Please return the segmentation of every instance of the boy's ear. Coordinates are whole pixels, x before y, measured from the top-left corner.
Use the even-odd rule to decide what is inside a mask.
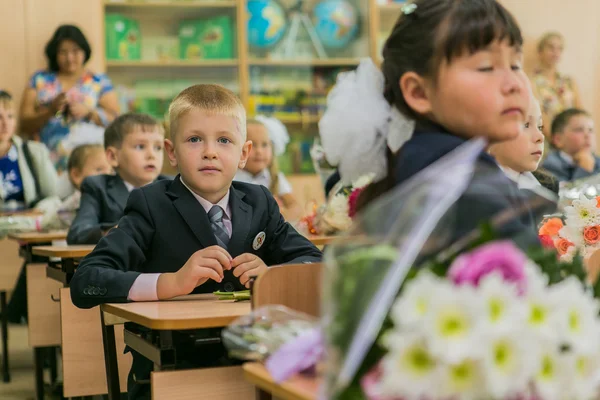
[[[240,162],[239,160],[238,167],[239,169],[243,169],[245,166],[250,153],[251,152],[253,143],[252,142],[252,141],[247,140],[244,144],[242,148],[242,152],[240,158]]]
[[[425,115],[432,111],[431,96],[433,95],[430,86],[426,80],[415,72],[408,72],[403,74],[399,81],[399,85],[407,105],[418,114]]]
[[[551,133],[551,142],[557,149],[561,149],[562,148],[563,140],[563,135],[560,133]]]
[[[175,168],[178,165],[173,142],[169,139],[164,138],[164,142],[165,150],[169,159],[169,162],[171,166]]]
[[[81,171],[77,168],[72,168],[72,169],[68,171],[69,177],[69,179],[74,186],[79,189],[80,186],[82,182],[81,175]]]
[[[108,146],[105,151],[106,157],[110,165],[115,169],[119,167],[118,158],[118,150],[116,147],[112,146]]]

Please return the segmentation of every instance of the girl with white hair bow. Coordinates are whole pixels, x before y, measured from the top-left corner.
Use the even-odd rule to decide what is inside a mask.
[[[269,189],[278,202],[283,214],[288,219],[296,219],[302,216],[302,209],[293,194],[292,187],[278,166],[277,157],[283,154],[289,141],[289,135],[287,129],[278,119],[259,115],[247,121],[247,138],[254,144],[244,170],[238,170],[234,180],[262,185]]]

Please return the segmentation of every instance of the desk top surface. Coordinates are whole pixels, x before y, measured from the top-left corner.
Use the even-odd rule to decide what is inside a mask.
[[[93,245],[69,245],[65,246],[37,246],[33,247],[32,252],[35,255],[45,256],[49,257],[72,258],[82,258],[91,253],[95,246]]]
[[[281,383],[275,383],[267,370],[262,363],[245,363],[243,367],[245,379],[256,386],[272,394],[273,396],[282,400],[314,400],[318,398],[319,388],[322,381],[321,377],[298,374]]]
[[[34,232],[12,233],[8,235],[9,238],[20,242],[29,244],[40,243],[45,243],[50,242],[56,240],[62,240],[66,239],[67,235],[67,231],[52,231],[50,232]]]
[[[152,329],[161,330],[179,330],[224,327],[238,318],[251,312],[251,305],[249,301],[238,302],[219,300],[212,294],[203,294],[199,295],[190,295],[167,301],[143,302],[138,302],[118,304],[102,304],[102,311]]]
[[[326,236],[308,235],[307,238],[316,246],[321,246],[328,245],[332,243],[336,240],[340,238],[339,236]]]

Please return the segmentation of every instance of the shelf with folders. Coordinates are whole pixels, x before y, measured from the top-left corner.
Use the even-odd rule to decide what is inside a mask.
[[[276,117],[288,126],[292,141],[288,147],[292,160],[281,164],[291,166],[291,172],[307,172],[310,163],[307,159],[308,149],[318,134],[318,122],[325,109],[326,97],[339,72],[354,69],[362,58],[370,57],[378,61],[379,47],[376,40],[389,11],[399,16],[399,6],[383,6],[376,0],[301,0],[105,0],[104,5],[106,44],[106,70],[120,94],[122,110],[139,110],[163,119],[169,103],[179,90],[196,83],[219,83],[238,93],[246,106],[250,117],[260,114]]]

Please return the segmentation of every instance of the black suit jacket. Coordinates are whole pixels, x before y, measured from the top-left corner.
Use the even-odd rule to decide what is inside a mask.
[[[74,304],[81,308],[90,308],[103,303],[126,302],[131,286],[141,273],[161,273],[178,271],[196,251],[217,244],[204,208],[177,177],[172,181],[160,181],[131,192],[123,218],[119,221],[119,225],[102,238],[92,253],[82,260],[70,284]],[[256,253],[268,266],[288,263],[319,262],[322,256],[320,251],[283,219],[275,200],[268,190],[262,186],[233,181],[230,191],[230,205],[232,213],[232,236],[228,245],[228,251],[233,258],[244,253]],[[240,290],[244,288],[230,270],[225,272],[225,279],[220,284],[211,280],[195,289],[195,293],[210,293],[217,290]],[[257,251],[253,247],[254,238],[261,232],[266,233],[263,245]]]
[[[483,151],[478,158],[478,163],[472,179],[462,196],[456,202],[451,211],[454,216],[451,220],[454,226],[452,240],[460,239],[465,235],[499,215],[514,212],[514,216],[496,227],[497,233],[503,237],[514,239],[522,248],[540,244],[537,235],[537,217],[555,211],[555,202],[534,196],[531,192],[519,190],[516,184],[507,177],[498,166],[494,158]],[[417,126],[412,138],[404,144],[397,155],[396,164],[396,184],[401,185],[424,169],[466,142],[463,138],[453,135],[436,125]]]
[[[123,215],[126,203],[129,196],[129,192],[122,179],[119,175],[98,175],[86,178],[82,183],[81,188],[81,196],[80,207],[72,224],[68,232],[67,241],[68,244],[96,244],[103,237],[103,232],[115,226]],[[163,176],[159,176],[157,180],[168,179]]]

